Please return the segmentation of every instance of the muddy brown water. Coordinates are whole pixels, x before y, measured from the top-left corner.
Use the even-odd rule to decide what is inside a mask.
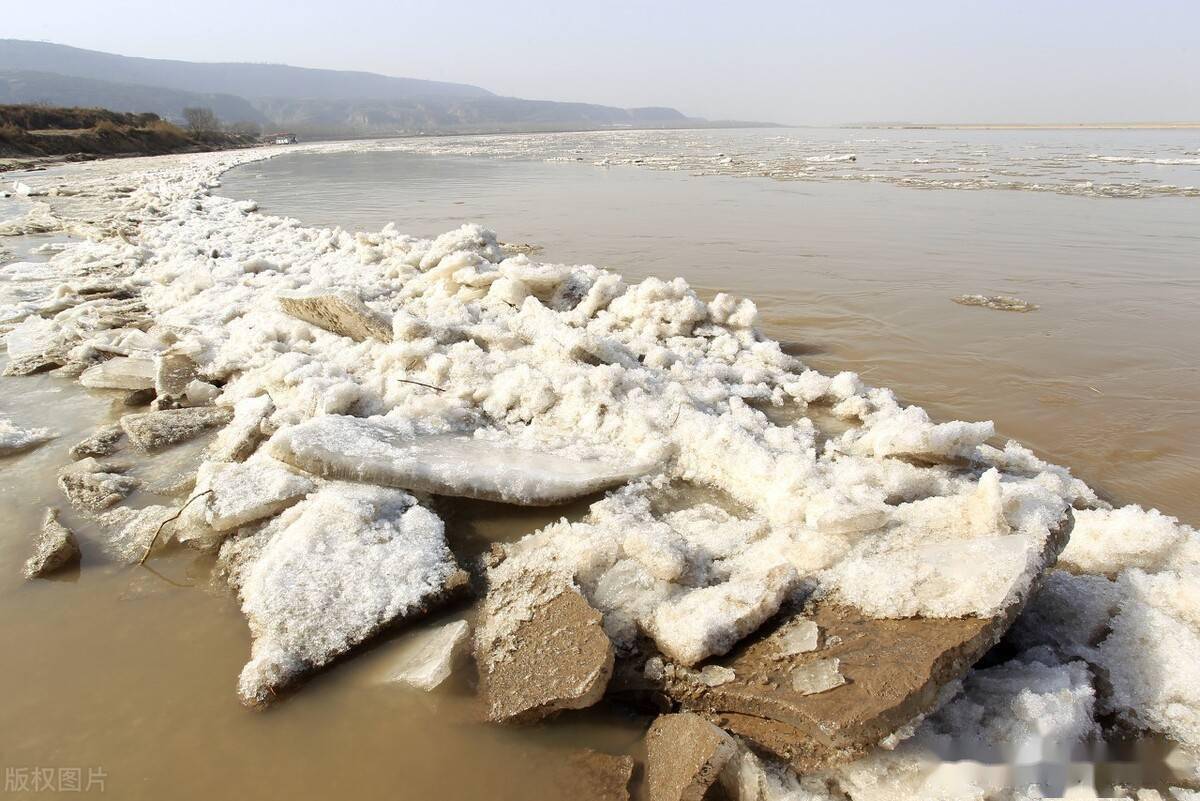
[[[634,277],[683,275],[704,292],[730,290],[758,301],[766,331],[821,371],[852,369],[942,418],[995,419],[1002,435],[1019,439],[1118,499],[1152,505],[1193,523],[1200,519],[1200,498],[1194,489],[1200,451],[1200,379],[1195,310],[1200,294],[1200,204],[1186,197],[1125,201],[1012,192],[927,191],[858,183],[789,183],[513,161],[366,154],[286,157],[230,172],[222,192],[316,224],[375,230],[393,219],[404,232],[434,235],[470,219],[494,227],[505,241],[538,243],[543,260],[598,263]],[[648,720],[616,709],[567,714],[549,725],[514,730],[479,724],[469,668],[432,695],[380,683],[396,633],[320,675],[267,713],[250,713],[235,701],[235,680],[249,653],[249,636],[234,596],[210,580],[211,556],[170,551],[141,569],[112,565],[83,524],[83,568],[50,581],[24,583],[18,574],[45,505],[63,503],[53,479],[71,445],[116,415],[114,397],[49,374],[0,382],[0,411],[23,425],[49,425],[63,435],[46,447],[0,462],[0,639],[4,644],[0,667],[0,766],[14,783],[49,776],[58,788],[74,772],[115,798],[249,798],[554,799],[568,796],[554,773],[566,750],[581,745],[617,753],[633,752]],[[470,501],[444,506],[450,542],[464,559],[587,506],[529,511]],[[950,297],[973,292],[1015,294],[1042,306],[1036,313],[1014,314],[955,305]],[[164,455],[160,470],[184,469],[196,446]],[[46,797],[54,792],[10,790],[10,797]]]

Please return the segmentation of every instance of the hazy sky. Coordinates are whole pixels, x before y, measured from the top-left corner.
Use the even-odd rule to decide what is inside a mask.
[[[691,115],[798,123],[898,120],[950,122],[1008,122],[1200,120],[1200,0],[1059,0],[1029,1],[867,0],[860,2],[597,2],[574,4],[561,0],[454,2],[447,0],[206,0],[194,3],[169,0],[56,0],[52,4],[0,0],[0,37],[38,39],[124,54],[192,60],[277,62],[472,83],[502,94],[539,99],[588,101],[620,106],[671,105]]]

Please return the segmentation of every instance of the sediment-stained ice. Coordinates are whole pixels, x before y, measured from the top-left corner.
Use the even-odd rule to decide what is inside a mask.
[[[580,449],[534,450],[513,439],[455,434],[422,434],[409,422],[384,418],[361,419],[329,414],[279,432],[266,445],[273,457],[322,477],[367,482],[444,495],[484,499],[531,506],[556,504],[619,484],[646,472],[650,465],[622,463],[615,458],[587,458]]]

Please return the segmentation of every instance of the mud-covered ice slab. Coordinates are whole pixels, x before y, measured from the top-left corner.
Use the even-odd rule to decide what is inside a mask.
[[[295,295],[286,295],[279,298],[280,308],[286,313],[331,332],[361,342],[372,338],[386,343],[392,341],[392,327],[389,321],[366,306],[358,296],[347,292],[336,293]]]
[[[730,736],[698,715],[686,712],[661,716],[654,721],[646,737],[648,753],[646,779],[648,801],[700,801],[718,778],[726,765],[737,753],[737,745]]]
[[[652,465],[622,462],[614,458],[588,458],[579,451],[530,448],[500,434],[493,437],[418,433],[410,423],[386,418],[363,419],[339,415],[327,415],[277,432],[265,446],[272,457],[321,477],[364,482],[450,496],[480,499],[530,506],[553,505],[621,484],[646,472]]]
[[[612,646],[601,625],[601,617],[575,589],[561,586],[557,593],[551,593],[546,586],[531,590],[539,596],[549,592],[549,600],[534,601],[529,609],[528,618],[517,624],[511,649],[485,636],[476,638],[475,649],[481,688],[489,719],[496,722],[529,722],[548,717],[562,710],[587,708],[602,699],[613,669],[614,657]],[[505,607],[522,600],[517,597],[526,588],[509,586],[490,592],[484,610],[485,619],[510,612]]]
[[[232,419],[233,413],[230,409],[222,407],[204,407],[149,412],[125,415],[121,418],[120,424],[131,442],[143,452],[153,452],[194,438],[209,429],[224,425]]]
[[[327,485],[247,538],[229,542],[221,553],[241,596],[253,639],[251,658],[241,673],[238,688],[239,699],[249,706],[267,706],[284,687],[342,655],[390,624],[419,616],[465,587],[467,579],[446,545],[442,521],[404,491],[341,483]]]
[[[1036,582],[992,616],[880,618],[829,598],[812,600],[799,609],[786,612],[717,664],[733,671],[735,679],[713,686],[697,680],[690,672],[665,668],[661,679],[667,693],[685,707],[702,714],[762,750],[772,752],[802,772],[851,760],[871,749],[898,730],[934,708],[943,689],[959,679],[1001,638],[1023,607]],[[1064,545],[1073,522],[1068,514],[1043,545],[1048,563]],[[819,647],[798,651],[794,646],[797,631],[815,625],[819,634]]]
[[[41,528],[35,540],[35,551],[23,566],[23,573],[26,579],[38,578],[52,573],[80,559],[80,550],[74,534],[59,522],[57,510],[49,507],[45,513]]]

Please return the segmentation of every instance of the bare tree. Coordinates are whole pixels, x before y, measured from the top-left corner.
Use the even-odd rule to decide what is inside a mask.
[[[183,109],[183,116],[189,131],[196,134],[220,131],[220,122],[211,108],[203,107],[189,107]]]

